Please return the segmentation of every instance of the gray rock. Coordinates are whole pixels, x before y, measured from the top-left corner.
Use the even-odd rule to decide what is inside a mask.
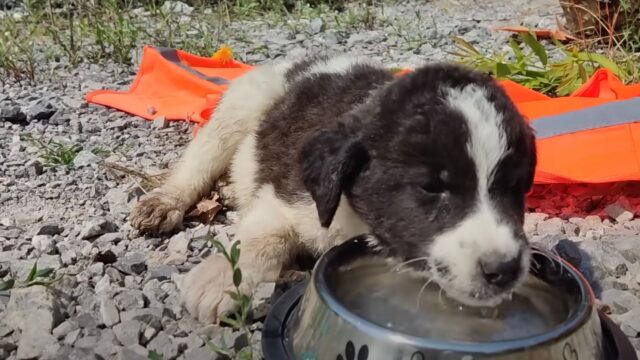
[[[126,214],[130,212],[128,195],[125,189],[121,187],[116,187],[111,189],[107,192],[103,198],[108,204],[110,213],[115,216],[118,216]]]
[[[15,330],[19,330],[24,334],[32,334],[29,329],[36,329],[48,334],[62,321],[62,307],[55,295],[44,286],[35,285],[30,287],[13,289],[5,312],[3,322]]]
[[[140,321],[131,319],[129,320],[125,320],[118,324],[113,327],[113,331],[116,337],[123,346],[128,347],[134,345],[138,345],[140,341],[140,336],[144,325]]]
[[[99,322],[96,318],[93,313],[86,312],[81,314],[76,317],[76,320],[80,328],[87,329],[91,330],[97,328]]]
[[[19,342],[16,359],[31,359],[36,358],[58,347],[56,338],[52,335],[44,330],[33,327],[29,327],[22,332]]]
[[[38,229],[36,233],[36,235],[48,235],[52,236],[61,234],[63,229],[59,226],[55,224],[42,224]]]
[[[119,348],[117,355],[116,360],[148,360],[148,358],[142,355],[141,355],[134,351],[127,348],[121,348],[120,350]]]
[[[144,298],[142,291],[138,290],[127,290],[129,291],[124,291],[118,294],[114,299],[117,306],[121,311],[127,311],[136,309],[140,309],[144,308],[145,303]]]
[[[57,250],[55,243],[53,239],[50,235],[35,235],[32,239],[32,244],[37,251],[43,253],[50,254],[54,254]]]
[[[88,336],[78,339],[73,345],[77,348],[95,348],[99,341],[99,336]]]
[[[171,279],[172,275],[178,272],[176,268],[170,265],[161,264],[159,265],[153,265],[148,268],[147,275],[147,280],[155,280],[162,281],[166,280]]]
[[[537,226],[537,230],[538,234],[543,236],[546,235],[552,235],[562,233],[563,229],[563,223],[562,219],[558,218],[553,218],[540,222]]]
[[[5,337],[13,333],[14,330],[7,325],[3,324],[0,324],[0,338],[1,338]]]
[[[163,355],[163,359],[170,360],[176,359],[178,355],[178,346],[174,339],[161,331],[159,334],[155,336],[147,346],[147,349],[155,351]]]
[[[179,1],[165,1],[162,6],[161,9],[162,11],[167,12],[183,14],[187,15],[192,13],[191,12],[193,11],[193,7],[190,6],[183,2]]]
[[[157,129],[163,129],[167,128],[169,124],[165,116],[158,116],[160,117],[156,117],[153,121],[153,126]]]
[[[158,308],[145,308],[143,309],[139,309],[121,312],[120,316],[122,321],[133,320],[137,320],[147,325],[152,326],[158,329],[162,328],[161,321],[163,314],[164,309]]]
[[[118,260],[114,265],[117,269],[126,274],[132,275],[135,274],[142,274],[147,268],[145,254],[138,252],[131,252],[126,254],[123,258],[118,259]]]
[[[100,311],[104,325],[108,327],[111,327],[120,322],[119,312],[114,303],[111,299],[106,297],[102,297],[100,303]]]
[[[170,238],[167,249],[169,255],[166,261],[167,264],[181,264],[185,262],[187,258],[188,250],[191,239],[191,235],[186,232],[182,232],[177,234]]]
[[[89,150],[81,150],[76,156],[73,163],[75,168],[81,168],[96,164],[101,160],[100,157],[94,154]]]
[[[215,360],[220,358],[219,355],[207,347],[201,347],[199,348],[191,348],[184,352],[184,360]]]
[[[638,334],[640,334],[640,308],[637,307],[617,317],[618,320],[621,324],[621,328],[626,335],[632,337],[638,337]]]
[[[610,217],[615,220],[619,223],[628,222],[634,218],[634,213],[626,208],[623,204],[619,203],[615,203],[610,205],[605,208],[605,213]]]
[[[602,301],[610,306],[614,314],[622,314],[627,312],[632,309],[640,306],[640,300],[630,293],[625,291],[614,289],[610,289],[602,292],[601,297]]]
[[[269,309],[270,301],[272,295],[275,289],[275,282],[269,282],[267,283],[262,283],[257,286],[254,292],[253,297],[252,310],[254,318],[258,319],[266,317]]]
[[[55,328],[53,329],[52,334],[59,339],[63,338],[68,334],[73,331],[79,328],[78,323],[72,320],[66,320],[63,322]]]
[[[79,338],[82,330],[79,328],[69,332],[64,338],[64,344],[68,345],[69,346],[73,346],[75,343]]]
[[[43,174],[44,170],[44,168],[42,164],[39,160],[35,159],[28,161],[25,165],[25,167],[30,177],[36,177]]]
[[[47,120],[52,117],[57,110],[55,106],[46,99],[39,99],[32,103],[26,110],[26,114],[29,120]]]
[[[317,34],[324,31],[325,29],[325,25],[322,19],[320,18],[314,18],[310,23],[310,32],[313,34]]]
[[[147,326],[143,332],[140,341],[142,345],[146,345],[158,334],[159,330],[156,328],[151,326]]]
[[[86,223],[80,233],[80,238],[84,240],[92,239],[104,234],[114,232],[118,230],[118,226],[112,222],[106,219],[102,218],[98,218]]]
[[[11,105],[7,106],[0,106],[0,120],[5,121],[16,124],[23,124],[27,122],[27,115],[23,112],[19,106],[15,105]]]
[[[32,259],[30,260],[10,260],[10,266],[17,279],[26,279],[33,266],[37,259]],[[54,255],[42,254],[37,261],[37,268],[39,269],[52,268],[53,270],[57,270],[61,268],[61,261],[60,256]]]

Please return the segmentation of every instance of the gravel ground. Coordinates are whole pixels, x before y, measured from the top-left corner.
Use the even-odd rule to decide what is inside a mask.
[[[32,85],[6,84],[0,93],[0,278],[25,280],[37,256],[39,268],[53,268],[59,280],[53,293],[38,285],[0,292],[0,359],[144,359],[152,349],[167,359],[216,359],[203,340],[223,336],[237,351],[249,342],[239,331],[196,322],[180,307],[175,280],[212,251],[205,237],[211,233],[224,243],[233,238],[234,210],[224,208],[209,225],[189,221],[184,231],[164,238],[141,237],[126,224],[129,211],[142,192],[139,178],[101,166],[100,159],[155,175],[164,171],[176,160],[191,135],[191,125],[181,122],[151,122],[112,110],[84,103],[83,97],[88,91],[101,88],[124,89],[130,84],[137,69],[107,63],[102,65],[82,64],[71,72],[58,66],[55,78]],[[496,25],[515,24],[550,27],[561,12],[556,0],[516,0],[506,7],[503,1],[450,0],[387,5],[383,12],[389,23],[367,31],[335,31],[320,18],[290,26],[276,27],[259,19],[234,23],[232,31],[263,45],[261,52],[244,42],[228,42],[244,61],[258,63],[293,51],[312,50],[364,53],[391,65],[414,66],[426,61],[443,60],[452,46],[449,36],[458,34],[482,49],[503,49],[506,35],[490,31]],[[640,211],[640,191],[632,184],[622,184],[611,194],[600,188],[576,186],[534,189],[525,228],[532,240],[569,257],[589,276],[599,297],[610,306],[613,317],[640,350],[640,243],[640,219],[633,219]],[[81,145],[81,149],[71,167],[48,168],[31,141],[20,140],[23,132]],[[261,321],[278,285],[266,284],[256,296],[251,343],[258,359]]]

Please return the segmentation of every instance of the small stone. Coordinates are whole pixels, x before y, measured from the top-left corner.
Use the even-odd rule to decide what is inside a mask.
[[[151,280],[155,279],[159,281],[170,280],[172,275],[178,272],[174,266],[161,264],[159,265],[154,265],[150,266],[147,272],[147,280]]]
[[[640,306],[640,300],[630,293],[629,292],[615,289],[610,289],[602,292],[601,297],[602,301],[609,305],[612,310],[614,314],[623,314],[635,308]]]
[[[55,243],[52,237],[48,235],[35,235],[32,239],[32,244],[36,250],[41,253],[51,254],[55,254],[57,250]]]
[[[538,224],[537,229],[538,234],[543,236],[546,235],[552,235],[562,233],[563,229],[563,223],[562,219],[558,218],[551,218],[553,219],[546,220]]]
[[[142,355],[141,355],[134,351],[127,348],[122,348],[118,350],[118,351],[116,359],[119,360],[148,360],[148,358]]]
[[[73,331],[79,328],[78,324],[74,321],[70,320],[66,320],[59,325],[54,329],[53,328],[52,334],[59,339],[63,338],[68,334]]]
[[[25,124],[27,121],[27,115],[22,111],[20,107],[16,105],[0,107],[0,120],[9,122],[15,124]]]
[[[73,163],[75,168],[80,168],[85,167],[96,164],[101,161],[100,157],[94,154],[89,150],[81,150],[75,157]]]
[[[114,299],[117,306],[121,311],[127,311],[136,309],[140,309],[144,308],[145,303],[143,293],[139,290],[130,290],[128,291],[124,291],[118,294]]]
[[[152,326],[158,329],[162,328],[161,321],[163,314],[163,308],[142,308],[144,309],[139,309],[121,312],[120,316],[122,321],[132,320],[136,320],[141,322],[147,325]]]
[[[106,327],[111,327],[120,322],[119,312],[114,303],[110,298],[102,297],[100,304],[100,312],[104,323]]]
[[[147,268],[146,263],[146,259],[144,254],[139,252],[131,252],[126,254],[123,258],[119,259],[114,265],[117,269],[126,274],[130,275],[143,273]]]
[[[617,222],[620,223],[628,222],[634,218],[633,212],[625,208],[622,204],[618,202],[619,203],[612,204],[606,207],[604,210],[606,214]]]
[[[61,234],[63,229],[59,226],[55,224],[45,224],[41,226],[40,226],[36,233],[36,235],[48,235],[53,236]]]
[[[191,240],[191,236],[186,232],[182,232],[173,236],[169,241],[167,249],[169,255],[166,264],[181,264],[185,262],[187,258],[189,244]]]
[[[158,329],[154,328],[155,327],[148,326],[144,331],[142,334],[141,340],[140,340],[142,345],[147,345],[158,333]]]
[[[536,233],[537,228],[538,224],[547,219],[549,215],[541,213],[526,213],[524,223],[524,230],[526,234],[532,234]]]
[[[30,177],[35,177],[43,174],[44,170],[42,163],[38,160],[34,159],[35,160],[30,160],[25,166],[27,169],[28,173]]]
[[[77,340],[73,345],[77,348],[95,348],[99,341],[99,337],[97,336],[87,336]]]
[[[194,8],[181,1],[164,1],[163,6],[162,4],[161,10],[168,13],[177,13],[187,15],[192,13],[193,9]],[[155,114],[155,110],[154,112],[149,114]]]
[[[54,105],[49,102],[48,100],[44,99],[39,99],[31,104],[26,110],[26,114],[29,120],[47,120],[52,117],[57,110]]]
[[[80,234],[80,238],[84,240],[92,239],[96,237],[107,233],[111,233],[117,231],[118,226],[112,222],[102,218],[100,219],[95,219],[87,223],[81,231]]]
[[[86,312],[81,314],[76,317],[76,320],[80,328],[87,329],[92,330],[90,329],[94,329],[98,326],[98,322],[92,313]]]
[[[618,316],[618,319],[622,325],[621,328],[626,335],[632,337],[637,337],[640,332],[640,307],[637,307],[623,314]]]
[[[132,345],[138,345],[140,340],[140,336],[142,331],[143,325],[140,321],[136,320],[126,320],[118,324],[113,327],[114,334],[123,346],[128,347]]]
[[[18,345],[16,357],[18,359],[31,359],[40,357],[57,346],[57,339],[47,332],[33,327],[31,327],[22,331]]]
[[[147,346],[147,350],[152,350],[158,353],[163,355],[163,359],[167,360],[171,360],[175,359],[178,355],[178,346],[176,342],[174,342],[173,338],[169,336],[162,332],[160,332]]]
[[[165,116],[157,116],[153,121],[153,126],[157,129],[163,129],[167,128],[169,124]]]
[[[266,283],[262,283],[257,286],[254,292],[253,297],[252,311],[254,319],[260,319],[266,317],[269,309],[270,301],[275,289],[275,282],[268,282]]]
[[[111,189],[104,195],[103,200],[108,203],[110,213],[114,216],[118,216],[130,213],[129,204],[129,197],[127,192],[124,188],[120,187],[116,187]]]
[[[34,328],[46,333],[50,333],[62,320],[62,310],[61,305],[55,295],[44,286],[35,285],[24,288],[17,288],[12,290],[9,301],[7,305],[3,322],[15,330],[19,330],[24,333]]]
[[[106,233],[102,235],[101,235],[94,241],[101,243],[111,243],[116,244],[124,239],[124,235],[122,233],[116,232],[112,232],[114,233]]]
[[[201,348],[189,349],[184,353],[184,360],[215,360],[219,358],[217,354],[207,347],[199,347]]]
[[[322,19],[318,17],[319,18],[314,18],[310,23],[310,32],[313,34],[317,34],[324,31],[325,27],[325,25]]]

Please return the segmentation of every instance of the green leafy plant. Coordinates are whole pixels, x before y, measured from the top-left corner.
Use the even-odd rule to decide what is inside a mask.
[[[25,133],[20,136],[21,140],[31,143],[39,149],[39,156],[44,160],[46,165],[53,168],[61,166],[71,167],[76,156],[82,147],[76,144],[70,144],[50,139],[45,141],[42,137],[38,138],[34,137],[31,133]]]
[[[239,289],[242,284],[242,273],[239,267],[240,250],[239,246],[241,242],[235,241],[228,252],[223,244],[214,238],[210,238],[211,243],[218,253],[224,256],[231,267],[233,278],[234,289],[226,294],[234,301],[237,309],[233,317],[222,316],[220,320],[238,330],[242,331],[249,341],[249,345],[234,353],[227,345],[223,336],[221,336],[219,345],[213,344],[210,340],[207,343],[210,349],[219,354],[234,358],[240,360],[251,360],[253,357],[253,352],[251,346],[251,340],[252,334],[248,327],[247,320],[251,309],[252,301],[252,296],[244,293]]]
[[[59,281],[62,278],[51,278],[54,272],[54,268],[45,268],[39,269],[37,265],[38,260],[36,260],[33,265],[25,280],[17,283],[13,277],[11,277],[7,280],[3,281],[0,281],[0,291],[4,291],[12,289],[12,288],[27,287],[35,285],[49,286]]]
[[[162,360],[164,359],[162,355],[153,350],[149,350],[147,358],[150,360]]]
[[[460,62],[482,71],[490,73],[499,79],[508,79],[527,87],[552,96],[566,96],[573,92],[588,80],[595,70],[599,68],[606,68],[610,70],[624,81],[628,81],[630,77],[629,73],[614,61],[599,53],[582,51],[575,46],[565,46],[556,41],[554,42],[555,46],[563,55],[561,59],[550,61],[548,52],[540,41],[531,33],[521,33],[519,37],[520,43],[512,38],[508,41],[513,55],[506,52],[496,52],[490,55],[483,53],[462,38],[456,37],[453,40],[457,50],[451,53]],[[520,47],[523,43],[525,49]]]

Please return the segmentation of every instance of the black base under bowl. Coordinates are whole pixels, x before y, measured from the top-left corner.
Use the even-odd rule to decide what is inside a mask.
[[[265,320],[262,332],[262,349],[265,360],[301,360],[292,358],[287,350],[287,346],[285,336],[285,328],[291,315],[296,308],[306,288],[307,282],[303,282],[296,285],[286,292],[275,302]],[[602,337],[604,353],[603,360],[638,360],[635,350],[629,340],[615,323],[605,314],[598,310],[599,317],[602,327]]]

